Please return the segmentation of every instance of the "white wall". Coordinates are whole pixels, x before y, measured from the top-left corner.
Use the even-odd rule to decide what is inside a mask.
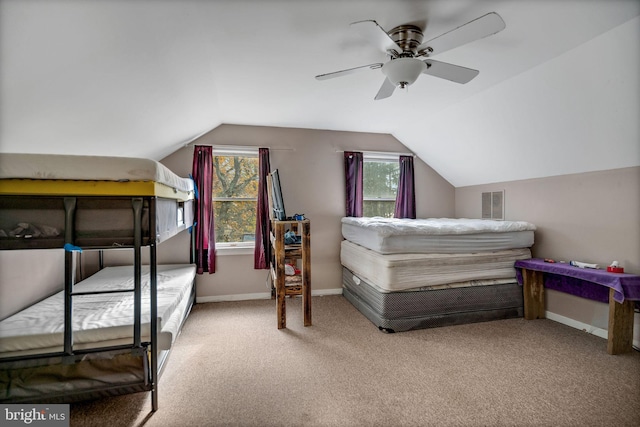
[[[429,140],[438,142],[442,148],[437,163],[426,160],[436,170],[447,170],[447,179],[456,187],[485,183],[559,175],[588,171],[615,169],[640,165],[640,127],[637,122],[640,115],[640,16],[568,52],[474,96],[427,119],[425,126]],[[450,173],[447,164],[463,164],[456,174]],[[412,147],[419,154],[419,147]],[[522,158],[522,162],[512,160]]]
[[[345,199],[343,153],[339,151],[351,150],[397,152],[409,151],[391,135],[302,129],[228,125],[222,125],[197,140],[196,144],[255,146],[270,147],[271,170],[279,169],[281,182],[287,213],[304,213],[311,221],[311,264],[312,288],[314,292],[341,292],[340,243],[342,239],[340,219],[345,215]],[[241,255],[225,255],[220,249],[216,262],[216,273],[197,276],[197,294],[200,301],[262,297],[270,295],[266,284],[267,270],[253,270],[253,254]],[[450,216],[454,214],[454,188],[420,159],[415,159],[415,173],[417,212],[419,216]],[[193,148],[187,147],[164,159],[163,163],[179,174],[186,175],[191,169]],[[159,244],[158,251],[173,251],[173,257],[188,256],[188,242]]]
[[[345,210],[343,155],[340,150],[407,152],[406,148],[390,135],[379,134],[246,126],[222,125],[201,137],[197,142],[202,144],[271,147],[271,167],[280,169],[283,190],[287,211],[291,213],[303,213],[311,219],[312,241],[312,286],[315,292],[341,292],[341,268],[339,257],[341,234],[340,220]],[[0,319],[9,315],[63,288],[64,280],[64,250],[32,250],[28,251],[0,251]],[[253,270],[253,253],[239,255],[219,252],[215,274],[205,274],[197,277],[197,297],[202,301],[221,299],[237,299],[265,297],[270,293],[266,283],[267,270]],[[454,212],[454,187],[417,158],[415,166],[417,210],[419,216],[452,216]],[[157,246],[158,263],[189,263],[189,234],[184,232]],[[189,147],[180,149],[162,161],[179,176],[188,176],[191,171],[193,149]],[[98,270],[98,251],[83,251],[76,277],[86,277]],[[127,265],[132,263],[132,250],[104,250],[105,265]],[[148,249],[142,248],[143,262],[148,262]]]
[[[590,262],[607,265],[614,260],[620,261],[627,272],[640,274],[640,127],[637,122],[640,115],[640,52],[637,45],[640,38],[640,17],[635,19],[565,54],[520,75],[441,114],[437,132],[446,132],[451,139],[462,138],[477,140],[477,151],[491,151],[494,160],[480,164],[469,160],[469,174],[482,168],[486,176],[492,177],[492,170],[511,173],[524,166],[517,162],[504,162],[505,158],[514,154],[535,160],[544,167],[547,177],[470,186],[456,187],[456,216],[480,217],[480,192],[505,189],[506,219],[531,221],[538,226],[533,256]],[[547,294],[547,310],[559,320],[585,326],[589,330],[607,330],[607,305],[551,291]],[[595,158],[590,167],[596,172],[573,174],[573,158]],[[640,317],[636,314],[634,341],[640,343]],[[465,126],[451,126],[458,117],[465,117]],[[453,182],[465,182],[465,177],[456,177]],[[573,149],[577,140],[581,149]]]
[[[614,260],[618,260],[628,273],[640,274],[640,167],[612,170],[457,188],[456,193],[456,215],[462,217],[481,217],[481,192],[505,190],[505,217],[510,220],[525,220],[537,225],[533,250],[534,257],[568,261],[575,260],[607,266]],[[556,316],[587,325],[587,329],[608,330],[608,305],[553,291],[548,291],[546,299],[546,310]],[[635,314],[635,341],[640,343],[640,314]]]
[[[640,95],[640,53],[636,47],[640,36],[640,17],[635,19],[555,59],[484,92],[429,119],[427,137],[440,142],[449,162],[464,162],[466,174],[450,178],[459,187],[455,189],[425,163],[419,162],[416,172],[419,216],[479,216],[479,193],[485,188],[506,188],[507,215],[509,219],[530,219],[541,227],[534,250],[536,255],[560,258],[575,258],[602,263],[617,259],[631,272],[640,273],[639,225],[640,214],[638,166],[640,162]],[[341,161],[335,150],[353,149],[385,151],[406,151],[402,144],[388,135],[224,125],[201,137],[200,143],[281,147],[290,147],[297,151],[272,151],[272,168],[282,168],[283,188],[288,210],[307,214],[312,220],[312,273],[314,289],[334,289],[339,287],[339,220],[344,210]],[[198,277],[198,291],[200,298],[265,292],[265,273],[252,269],[252,256],[219,256],[218,273]],[[547,175],[559,177],[528,181],[504,181],[493,186],[465,187],[469,176],[487,176],[486,183],[493,182],[491,170],[514,171],[523,166],[506,160],[502,153],[514,154],[528,156],[545,165]],[[36,269],[33,261],[3,251],[0,266],[15,265],[20,276],[44,273],[45,292],[59,280],[62,263],[44,256],[38,259]],[[589,305],[576,310],[577,302],[562,296],[549,295],[548,309],[602,328],[602,315]],[[572,160],[582,152],[568,149],[568,140],[580,141],[582,149],[597,154],[592,170],[616,169],[611,172],[562,176],[572,172]],[[159,262],[184,262],[188,260],[188,243],[185,233],[159,246]],[[162,161],[176,172],[185,176],[192,166],[189,149],[181,149]],[[8,288],[6,277],[2,276],[2,308],[20,305],[22,289]],[[462,151],[457,141],[470,139],[476,142],[474,150]],[[481,163],[476,161],[481,152],[492,152],[492,161]],[[110,254],[112,263],[128,262],[126,254]],[[636,337],[640,330],[636,319]]]
[[[65,271],[64,256],[64,250],[28,250],[10,251],[0,251],[0,320],[64,288]]]

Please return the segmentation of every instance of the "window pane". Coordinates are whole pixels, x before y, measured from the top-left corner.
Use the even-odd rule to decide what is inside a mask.
[[[258,175],[259,163],[257,157],[237,156],[229,155],[227,156],[214,156],[213,160],[214,172],[213,192],[215,219],[215,226],[216,242],[223,243],[255,241],[256,208],[258,189]]]
[[[243,242],[255,240],[256,201],[214,201],[216,242]]]
[[[399,175],[399,166],[398,162],[365,161],[363,167],[363,193],[365,199],[395,199],[396,195]]]
[[[249,197],[257,199],[258,187],[258,157],[230,156],[214,156],[213,160],[215,176],[214,178],[213,197]]]
[[[363,201],[363,216],[367,217],[382,216],[380,217],[392,218],[394,214],[395,205],[395,201]]]

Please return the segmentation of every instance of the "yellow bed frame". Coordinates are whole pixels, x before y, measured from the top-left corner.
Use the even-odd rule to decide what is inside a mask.
[[[153,196],[184,201],[191,200],[195,197],[193,191],[178,190],[157,182],[149,181],[90,181],[68,180],[26,179],[0,179],[0,195],[39,196],[64,196],[68,195],[81,196]]]

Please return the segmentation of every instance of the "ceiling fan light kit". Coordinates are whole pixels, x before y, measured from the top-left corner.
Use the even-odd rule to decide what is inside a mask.
[[[502,31],[506,26],[501,17],[495,12],[491,12],[430,40],[423,42],[423,32],[419,27],[412,25],[401,25],[396,27],[389,32],[385,31],[375,20],[369,20],[354,22],[351,26],[390,57],[389,61],[383,64],[379,63],[362,66],[316,76],[319,81],[342,76],[363,70],[381,68],[382,72],[386,77],[374,100],[384,99],[391,96],[396,87],[403,89],[415,82],[421,74],[426,74],[461,84],[467,83],[477,76],[479,71],[468,68],[429,59],[432,56]]]
[[[383,74],[388,78],[393,85],[402,89],[414,83],[422,72],[428,67],[422,60],[414,58],[399,58],[390,61],[383,65],[382,70]]]

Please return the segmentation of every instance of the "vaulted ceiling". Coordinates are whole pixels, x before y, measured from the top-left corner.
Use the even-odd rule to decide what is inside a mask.
[[[392,134],[454,185],[459,186],[640,165],[637,136],[640,0],[536,0],[330,1],[326,0],[144,1],[0,0],[0,151],[132,156],[160,159],[221,123],[387,133]],[[425,41],[494,10],[506,21],[506,30],[444,53],[436,59],[480,70],[480,75],[465,86],[424,75],[406,91],[377,102],[373,99],[384,78],[380,70],[371,70],[326,81],[316,81],[314,75],[387,60],[385,55],[349,28],[349,23],[373,18],[386,30],[409,22],[424,28]],[[622,104],[607,114],[622,96]],[[585,108],[592,103],[603,111]],[[620,136],[610,134],[622,128]]]

